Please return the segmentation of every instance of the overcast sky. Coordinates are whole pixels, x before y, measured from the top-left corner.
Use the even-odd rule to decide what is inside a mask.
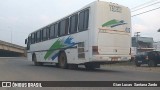
[[[28,34],[34,31],[59,19],[75,11],[92,2],[96,0],[0,0],[0,40],[11,42],[12,40],[12,43],[20,45],[25,46],[24,41],[26,37],[27,39]],[[157,33],[157,31],[160,27],[160,9],[144,14],[138,16],[132,17],[132,35],[134,35],[134,32],[141,32],[141,36],[152,37],[154,38],[154,41],[160,41],[160,33]],[[129,7],[132,11],[134,7],[138,6],[147,2],[150,2],[151,0],[102,0],[106,1],[120,4]],[[134,12],[132,12],[132,16],[133,15],[149,10],[160,7],[160,0],[152,0],[152,1],[152,2],[145,5],[148,5],[156,2],[158,3],[154,5],[144,9]]]

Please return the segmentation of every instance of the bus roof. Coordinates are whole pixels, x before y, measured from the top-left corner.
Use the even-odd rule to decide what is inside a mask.
[[[79,9],[76,11],[70,14],[65,16],[62,18],[58,19],[51,23],[45,26],[34,31],[32,33],[36,32],[50,26],[54,24],[59,22],[59,21],[71,16],[75,14],[76,13],[80,12],[85,9],[87,8],[91,8],[89,7],[97,3],[108,3],[115,4],[121,6],[122,7],[129,8],[122,5],[119,5],[120,4],[110,2],[102,1],[93,1],[95,2],[91,2],[91,3],[86,5],[80,9]],[[30,32],[30,34],[31,34],[31,33]]]

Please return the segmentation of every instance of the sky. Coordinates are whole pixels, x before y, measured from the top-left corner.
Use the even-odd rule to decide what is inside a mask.
[[[23,46],[25,46],[24,42],[28,35],[32,32],[53,22],[73,12],[78,10],[84,6],[96,0],[0,0],[0,40],[6,41],[9,42]],[[155,42],[160,41],[160,31],[158,34],[157,30],[160,29],[160,9],[157,9],[157,10],[143,14],[136,16],[132,17],[132,36],[133,36],[135,32],[141,32],[140,35],[144,37],[153,37],[153,38]],[[148,4],[143,5],[145,6],[149,5],[155,3],[158,3],[154,5],[137,11],[133,12],[131,12],[132,16],[152,9],[160,7],[160,0],[101,0],[99,1],[104,1],[111,2],[126,6],[130,8],[133,11],[139,8],[134,8],[136,7],[143,4],[147,2]],[[143,7],[138,7],[141,8]]]

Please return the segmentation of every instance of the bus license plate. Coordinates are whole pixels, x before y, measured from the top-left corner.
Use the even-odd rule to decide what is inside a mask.
[[[120,57],[111,57],[111,61],[118,61],[118,58]]]

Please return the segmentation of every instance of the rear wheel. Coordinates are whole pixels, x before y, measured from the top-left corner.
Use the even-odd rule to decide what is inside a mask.
[[[156,67],[157,65],[155,61],[153,60],[149,60],[148,62],[148,66],[151,67]]]
[[[61,52],[58,58],[58,63],[59,67],[64,69],[68,68],[67,60],[66,53],[65,52]]]
[[[89,70],[93,70],[97,68],[100,68],[100,64],[91,63],[87,63],[86,65],[85,63],[85,68]]]
[[[85,64],[85,68],[88,70],[94,70],[96,68],[94,66],[86,65]]]
[[[70,69],[78,69],[78,65],[76,64],[69,64],[68,67]]]

